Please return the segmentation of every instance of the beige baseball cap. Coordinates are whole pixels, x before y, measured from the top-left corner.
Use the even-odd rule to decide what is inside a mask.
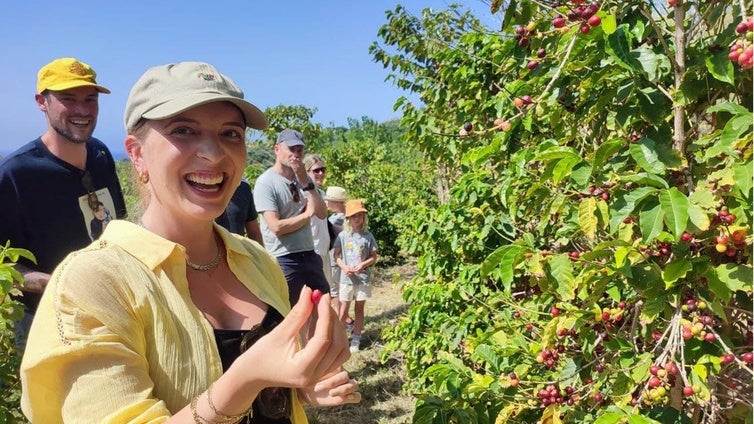
[[[126,131],[132,130],[141,119],[157,120],[172,117],[194,107],[218,101],[227,101],[237,106],[243,112],[247,127],[261,130],[266,128],[268,124],[264,115],[257,107],[244,99],[244,94],[231,79],[221,73],[211,64],[199,62],[179,62],[153,67],[146,71],[131,89],[125,108],[124,121]]]

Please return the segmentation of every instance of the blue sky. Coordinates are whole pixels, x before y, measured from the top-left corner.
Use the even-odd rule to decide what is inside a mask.
[[[111,90],[112,94],[100,96],[100,113],[95,136],[105,142],[114,153],[121,152],[124,135],[122,115],[129,89],[147,68],[160,64],[190,60],[209,62],[236,81],[251,101],[262,109],[279,105],[302,105],[319,109],[313,120],[325,124],[345,125],[347,119],[365,116],[381,121],[399,117],[392,109],[395,100],[404,93],[384,80],[388,72],[372,60],[367,48],[376,40],[379,27],[385,23],[385,12],[400,2],[381,0],[325,0],[320,2],[232,0],[162,2],[157,0],[59,2],[48,0],[14,2],[13,8],[5,7],[0,18],[0,53],[6,64],[0,71],[4,83],[0,96],[2,100],[0,152],[6,153],[41,135],[46,127],[46,121],[34,102],[37,70],[57,57],[75,57],[91,65],[98,74],[98,82]],[[407,9],[417,14],[424,8],[445,9],[447,2],[443,0],[417,0],[403,3]],[[469,6],[478,15],[490,12],[483,0],[469,0]]]

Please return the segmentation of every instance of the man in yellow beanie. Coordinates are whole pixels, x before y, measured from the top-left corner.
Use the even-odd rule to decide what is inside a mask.
[[[8,240],[12,247],[28,249],[36,256],[36,264],[22,259],[16,268],[24,277],[21,300],[26,306],[26,314],[16,327],[16,345],[22,349],[37,306],[52,271],[67,254],[91,243],[94,232],[89,227],[97,212],[105,217],[100,224],[105,225],[112,219],[126,217],[125,204],[112,156],[105,144],[92,136],[98,117],[98,95],[111,92],[97,83],[95,71],[87,64],[73,58],[59,58],[39,69],[35,99],[38,107],[46,116],[47,128],[44,134],[4,158],[0,163],[0,242],[4,245]],[[99,208],[104,204],[104,212]]]

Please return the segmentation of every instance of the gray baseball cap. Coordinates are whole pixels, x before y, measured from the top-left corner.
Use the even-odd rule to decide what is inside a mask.
[[[277,144],[284,143],[289,147],[292,147],[300,145],[302,146],[306,146],[302,135],[299,131],[291,129],[284,129],[278,136],[277,140]]]
[[[126,105],[124,116],[124,123],[127,131],[131,131],[140,119],[158,120],[175,116],[191,108],[209,103],[220,101],[231,102],[239,108],[245,116],[246,126],[261,130],[266,128],[268,124],[262,112],[255,106],[244,99],[244,94],[231,79],[221,73],[211,64],[199,62],[181,62],[158,66],[148,69],[131,89]]]

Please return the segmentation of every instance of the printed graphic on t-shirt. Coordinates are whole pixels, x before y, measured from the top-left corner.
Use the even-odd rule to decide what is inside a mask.
[[[103,188],[93,192],[79,197],[79,206],[81,210],[83,219],[91,239],[94,240],[98,239],[107,225],[113,218],[112,213],[115,209],[113,200],[107,188]]]
[[[370,257],[373,246],[372,237],[365,237],[360,233],[355,232],[350,234],[345,233],[341,233],[339,237],[342,248],[342,257],[347,266],[353,267],[357,266]],[[354,284],[369,284],[371,272],[369,267],[359,273],[348,276],[343,273],[340,274],[340,282],[347,285]]]
[[[346,259],[346,263],[351,266],[355,266],[362,262],[362,252],[365,247],[362,243],[356,243],[352,240],[348,240],[345,246],[344,255]]]

